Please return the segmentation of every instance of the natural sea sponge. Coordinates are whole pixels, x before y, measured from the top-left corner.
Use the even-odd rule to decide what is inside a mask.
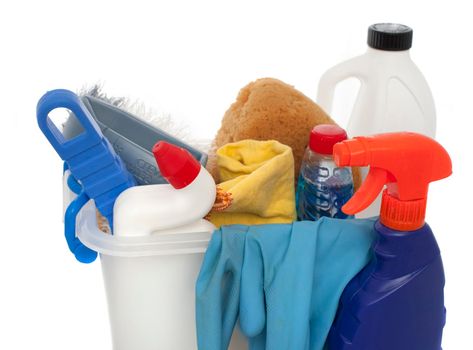
[[[295,171],[295,177],[297,181],[304,152],[308,143],[310,132],[314,126],[321,124],[336,124],[316,103],[292,86],[274,78],[262,78],[250,83],[241,89],[236,100],[225,113],[220,127],[211,146],[207,168],[218,183],[219,181],[216,169],[216,150],[225,144],[246,139],[263,140],[276,140],[291,147],[293,151]],[[353,171],[355,187],[359,186],[360,178],[358,169],[354,168]]]

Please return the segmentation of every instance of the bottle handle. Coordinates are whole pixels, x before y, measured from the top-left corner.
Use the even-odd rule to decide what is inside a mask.
[[[325,112],[329,114],[332,112],[334,94],[337,85],[342,82],[350,78],[357,78],[360,82],[359,92],[360,91],[365,82],[359,67],[357,58],[352,60],[347,61],[333,67],[323,74],[319,81],[317,97],[316,101]]]

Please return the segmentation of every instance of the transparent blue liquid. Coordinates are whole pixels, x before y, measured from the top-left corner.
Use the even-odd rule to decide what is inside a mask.
[[[328,217],[344,219],[353,217],[342,212],[341,207],[352,197],[354,189],[351,172],[349,168],[334,168],[315,166],[304,168],[299,177],[298,185],[296,195],[298,219],[315,221],[322,217]]]

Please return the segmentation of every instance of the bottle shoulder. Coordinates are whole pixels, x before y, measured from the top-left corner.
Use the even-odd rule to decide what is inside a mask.
[[[304,156],[303,161],[310,162],[330,161],[334,162],[333,161],[333,157],[330,155],[321,154],[313,151],[308,147],[307,146]]]
[[[368,49],[365,53],[351,58],[336,65],[327,71],[327,75],[331,72],[345,72],[349,75],[363,79],[380,77],[384,79],[391,77],[406,77],[410,76],[425,82],[424,76],[419,68],[411,58],[409,51],[394,52],[392,51],[384,51],[372,49]]]

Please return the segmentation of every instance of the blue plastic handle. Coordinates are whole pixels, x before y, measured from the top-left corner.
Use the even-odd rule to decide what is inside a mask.
[[[82,207],[89,201],[89,197],[82,191],[79,195],[75,200],[71,202],[66,211],[64,220],[65,228],[65,237],[69,248],[79,262],[86,263],[90,263],[96,260],[97,256],[97,252],[94,251],[84,245],[76,236],[75,227],[76,229],[76,218]]]
[[[102,142],[103,136],[99,127],[77,95],[68,90],[60,89],[56,89],[48,92],[42,96],[37,105],[37,117],[39,126],[42,131],[61,158],[66,161],[94,146]],[[55,125],[49,117],[49,113],[56,108],[64,108],[68,109],[74,114],[85,131],[70,140],[66,140],[61,131]]]
[[[66,163],[75,181],[80,183],[85,193],[89,198],[94,199],[97,208],[108,220],[113,231],[113,206],[116,199],[121,192],[130,187],[136,185],[134,178],[126,169],[123,163],[102,133],[98,125],[77,95],[67,90],[60,89],[47,92],[39,101],[37,107],[37,119],[39,127],[58,154]],[[71,139],[66,139],[59,129],[53,123],[49,117],[49,113],[56,108],[67,108],[74,114],[83,129],[81,133]]]

